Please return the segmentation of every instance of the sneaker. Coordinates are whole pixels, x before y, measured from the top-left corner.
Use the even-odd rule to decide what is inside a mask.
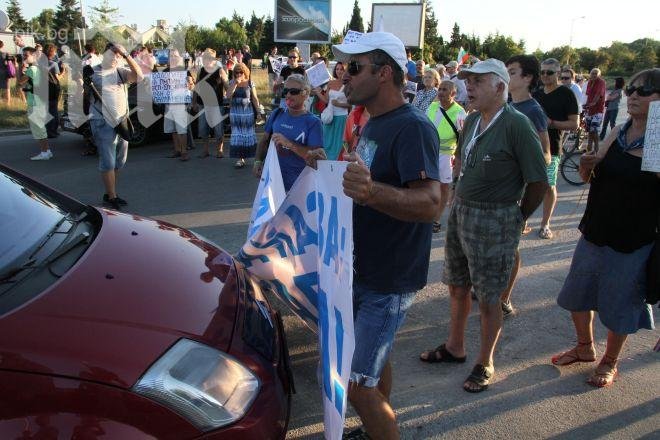
[[[234,167],[238,169],[243,168],[245,166],[245,162],[244,159],[240,159],[235,163]]]
[[[48,150],[44,152],[40,152],[38,155],[31,157],[31,160],[36,161],[48,160],[53,157],[53,152],[52,154],[51,150]]]
[[[501,301],[501,306],[504,318],[515,315],[515,311],[511,304],[511,301],[507,302]]]
[[[113,209],[118,211],[121,210],[122,204],[118,201],[121,200],[117,197],[114,198],[103,202],[105,203],[105,204]]]
[[[119,204],[120,205],[124,206],[127,205],[127,202],[123,199],[117,196],[115,199]],[[103,197],[103,201],[107,203],[110,201],[108,194],[104,194]]]

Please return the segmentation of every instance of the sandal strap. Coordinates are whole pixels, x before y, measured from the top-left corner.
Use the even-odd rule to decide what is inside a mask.
[[[588,346],[593,344],[593,341],[583,342],[579,342],[578,340],[577,345],[578,346]]]

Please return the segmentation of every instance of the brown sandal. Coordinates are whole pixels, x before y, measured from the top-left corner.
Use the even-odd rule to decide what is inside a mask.
[[[605,355],[604,355],[599,364],[592,375],[587,379],[587,383],[595,387],[600,388],[606,387],[612,385],[618,376],[618,370],[616,366],[618,359]]]
[[[593,340],[588,342],[579,342],[576,346],[569,350],[561,353],[552,357],[551,360],[552,364],[559,366],[567,366],[577,362],[582,362],[587,363],[596,361],[595,352],[593,358],[583,358],[579,356],[578,351],[579,347],[587,346],[591,346],[593,344]],[[569,357],[567,362],[560,363],[560,359],[564,357]]]

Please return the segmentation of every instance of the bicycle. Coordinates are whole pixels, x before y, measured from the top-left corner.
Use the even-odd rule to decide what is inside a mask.
[[[560,173],[566,182],[574,186],[580,186],[585,184],[585,183],[580,176],[579,171],[580,158],[585,151],[579,150],[578,150],[564,154],[560,163]]]
[[[562,149],[564,153],[569,154],[578,151],[582,150],[582,146],[583,142],[587,139],[588,133],[585,123],[585,118],[580,114],[579,120],[580,122],[576,130],[573,130],[564,134],[562,142]]]

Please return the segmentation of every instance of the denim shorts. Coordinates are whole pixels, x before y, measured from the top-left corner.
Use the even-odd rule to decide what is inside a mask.
[[[396,333],[404,321],[408,308],[412,305],[416,292],[396,293],[384,294],[357,286],[353,286],[353,303],[355,346],[351,368],[350,381],[365,387],[376,387],[383,369],[389,358]]]
[[[207,139],[213,129],[213,138],[219,142],[223,139],[224,133],[224,120],[226,116],[222,114],[222,110],[220,106],[203,106],[199,109],[205,111],[198,117],[198,134],[201,139]]]
[[[111,126],[102,118],[93,117],[89,120],[94,142],[97,148],[99,156],[99,171],[104,172],[121,169],[125,165],[127,157],[128,143],[117,135],[114,128]]]

